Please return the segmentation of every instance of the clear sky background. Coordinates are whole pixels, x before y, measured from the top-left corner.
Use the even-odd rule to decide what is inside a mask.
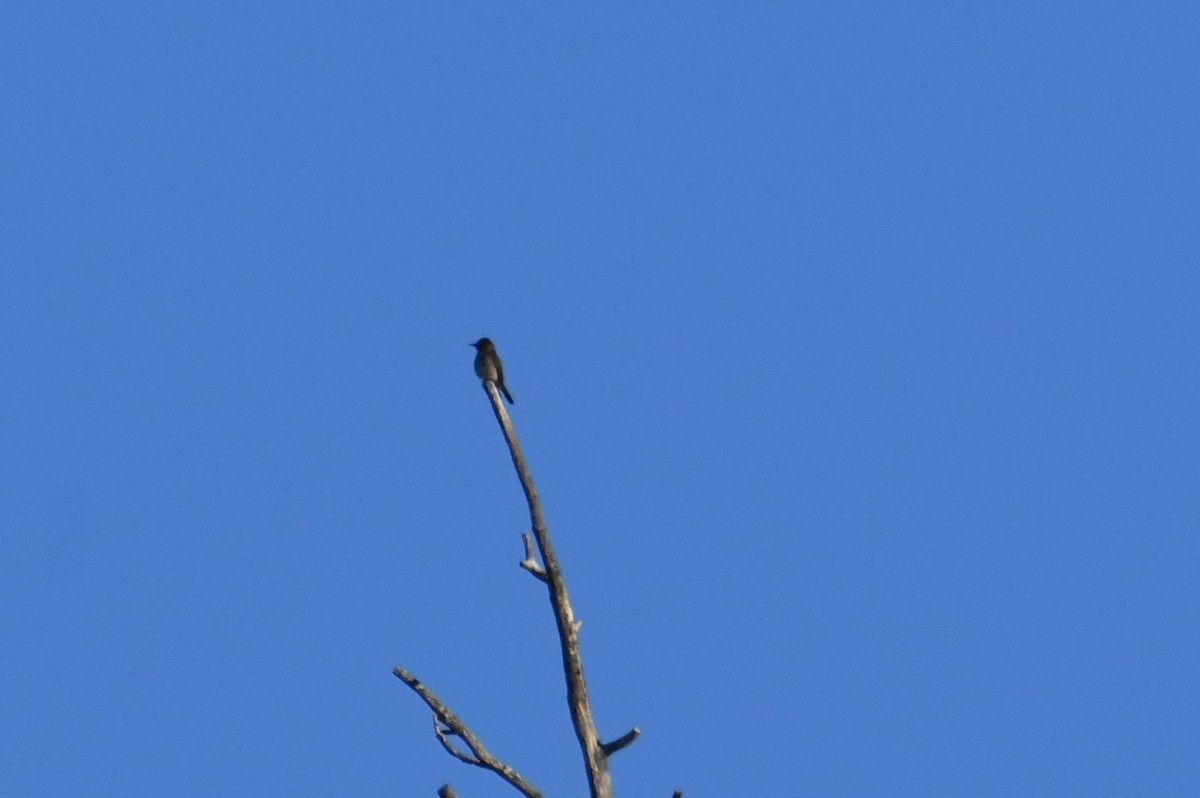
[[[516,795],[494,776],[451,760],[435,743],[427,709],[390,672],[400,662],[422,677],[499,753],[551,796],[586,795],[545,590],[517,567],[527,512],[495,421],[471,368],[473,339],[497,340],[517,403],[513,409],[575,600],[598,723],[606,738],[640,725],[644,737],[613,760],[618,796],[743,796],[1195,796],[1200,790],[1200,111],[1200,13],[1193,2],[839,3],[6,3],[0,22],[0,793],[16,796],[429,796],[447,780],[465,797]]]

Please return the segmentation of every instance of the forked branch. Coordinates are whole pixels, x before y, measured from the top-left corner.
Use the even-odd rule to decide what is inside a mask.
[[[395,675],[422,698],[434,714],[435,733],[444,748],[454,756],[462,761],[494,772],[528,798],[541,798],[541,792],[513,768],[492,755],[465,723],[434,693],[410,672],[397,665],[394,669]],[[459,737],[470,751],[470,756],[458,750],[448,741],[450,736]]]

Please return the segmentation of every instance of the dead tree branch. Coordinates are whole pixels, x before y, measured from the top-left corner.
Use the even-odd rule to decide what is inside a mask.
[[[584,672],[578,632],[581,624],[575,619],[567,587],[549,535],[537,490],[506,409],[494,384],[484,380],[484,386],[508,445],[513,463],[527,500],[534,539],[537,544],[558,632],[567,686],[569,708],[575,732],[585,760],[591,798],[612,798],[612,786],[607,754],[599,738],[594,721]],[[527,567],[536,576],[536,572]]]
[[[529,508],[532,534],[523,534],[525,556],[519,565],[547,586],[560,644],[571,719],[585,762],[591,798],[613,798],[609,761],[609,756],[631,744],[641,733],[637,727],[609,743],[601,743],[594,721],[583,666],[579,636],[582,622],[575,618],[565,580],[550,538],[538,494],[506,408],[495,385],[476,361],[476,372],[484,377],[483,384],[503,433]],[[494,772],[528,798],[541,798],[541,793],[513,768],[492,755],[461,719],[409,671],[397,666],[393,672],[427,704],[433,713],[435,736],[446,751],[460,761]],[[439,791],[440,798],[453,798],[454,790],[447,783]],[[457,747],[451,737],[457,737],[469,750],[468,754]]]
[[[462,761],[494,772],[528,798],[541,798],[541,792],[513,768],[492,755],[465,723],[434,693],[410,672],[397,665],[393,673],[419,696],[434,713],[435,734],[443,746],[449,753]],[[462,740],[470,751],[470,755],[457,750],[449,741],[448,736],[455,736]]]

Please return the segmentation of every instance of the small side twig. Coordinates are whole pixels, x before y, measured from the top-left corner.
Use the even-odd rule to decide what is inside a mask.
[[[525,559],[518,564],[544,583],[548,580],[544,569],[538,561],[534,551],[534,543],[532,537],[529,533],[523,533],[523,540],[525,552]]]
[[[442,746],[449,754],[465,763],[477,766],[483,766],[478,758],[461,752],[455,748],[448,738],[448,735],[454,734],[453,730],[443,724],[435,711],[433,718],[435,735]]]
[[[494,772],[528,798],[542,798],[541,792],[513,768],[492,755],[466,724],[434,693],[410,672],[397,665],[392,672],[420,697],[434,713],[435,733],[445,749],[454,756],[462,761]],[[458,736],[471,751],[471,756],[460,752],[450,744],[447,735]]]
[[[640,729],[636,725],[628,732],[615,740],[602,744],[602,749],[607,756],[611,756],[614,753],[626,747],[639,737],[641,733]]]

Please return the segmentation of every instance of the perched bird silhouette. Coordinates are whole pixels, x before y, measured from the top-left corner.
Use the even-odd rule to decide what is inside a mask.
[[[478,351],[474,361],[475,373],[483,380],[493,382],[502,393],[510,405],[515,403],[505,384],[502,364],[493,342],[489,338],[483,337],[471,345]]]

